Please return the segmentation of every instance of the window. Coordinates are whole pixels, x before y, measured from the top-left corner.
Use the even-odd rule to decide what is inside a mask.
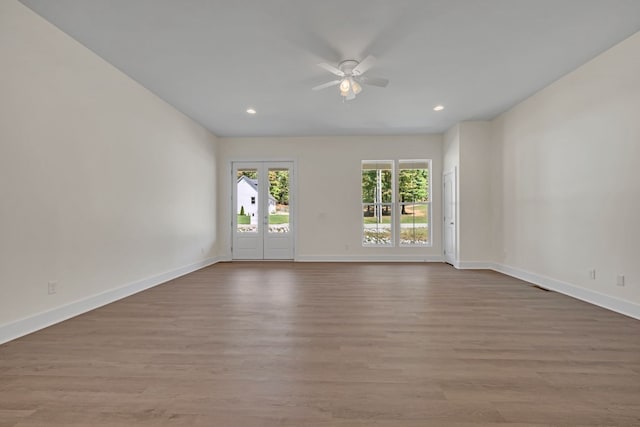
[[[429,244],[430,191],[429,178],[429,162],[425,160],[400,160],[398,163],[398,188],[400,216],[400,246],[425,246]]]
[[[363,245],[382,246],[391,246],[393,243],[393,215],[394,211],[393,204],[393,161],[362,161],[362,201],[363,223]]]
[[[431,246],[429,221],[431,212],[430,177],[430,160],[378,160],[378,161],[362,161],[362,241],[364,246],[392,246],[396,243],[400,246],[406,247],[419,246]]]
[[[250,201],[251,205],[255,205],[256,203],[256,198],[255,196],[251,196],[251,200]]]

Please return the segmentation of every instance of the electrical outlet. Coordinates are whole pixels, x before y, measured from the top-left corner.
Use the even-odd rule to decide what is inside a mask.
[[[51,281],[49,282],[48,283],[48,294],[51,295],[56,294],[57,292],[58,281]]]
[[[617,278],[617,286],[625,287],[625,276],[623,275],[618,275]]]
[[[589,272],[589,276],[591,280],[595,280],[596,278],[596,270],[594,269],[590,269]]]

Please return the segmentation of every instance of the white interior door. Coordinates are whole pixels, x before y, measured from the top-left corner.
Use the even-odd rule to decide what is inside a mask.
[[[232,254],[233,259],[294,259],[293,199],[293,162],[234,162],[232,169],[233,204],[232,202],[232,224],[233,233]]]
[[[443,191],[444,197],[443,203],[444,207],[444,252],[445,262],[455,265],[457,261],[457,253],[456,240],[457,226],[456,217],[457,210],[456,187],[456,172],[454,171],[444,174],[443,179],[444,187]]]

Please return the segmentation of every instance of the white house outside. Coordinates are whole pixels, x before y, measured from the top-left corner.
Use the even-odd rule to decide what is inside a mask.
[[[247,177],[243,175],[237,180],[237,214],[240,214],[244,207],[244,214],[252,217],[252,219],[256,218],[258,207],[258,181]],[[276,201],[273,196],[269,195],[268,210],[270,215],[276,213]]]

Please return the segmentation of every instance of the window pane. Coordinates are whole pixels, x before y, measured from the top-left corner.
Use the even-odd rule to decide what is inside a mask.
[[[372,203],[374,202],[376,183],[376,170],[366,170],[362,169],[362,203]]]
[[[400,244],[405,246],[410,245],[427,245],[429,242],[428,216],[429,210],[429,204],[420,204],[406,203],[400,205]]]
[[[391,203],[393,200],[393,161],[362,161],[362,199],[363,203]]]
[[[289,178],[289,169],[284,168],[268,168],[269,186],[269,198],[268,209],[269,213],[268,228],[268,233],[288,233],[290,228],[289,217],[289,193],[290,189]]]
[[[236,224],[237,232],[257,232],[258,214],[258,207],[257,203],[258,197],[258,174],[257,169],[239,169],[237,172],[237,218]]]
[[[429,202],[429,173],[427,161],[415,160],[410,161],[399,161],[399,172],[398,176],[399,198],[401,203],[412,202]]]
[[[392,237],[393,209],[391,204],[363,204],[363,245],[392,245]]]
[[[377,200],[378,202],[387,203],[391,203],[393,195],[392,190],[393,185],[392,178],[393,175],[391,170],[380,170],[379,193]]]

